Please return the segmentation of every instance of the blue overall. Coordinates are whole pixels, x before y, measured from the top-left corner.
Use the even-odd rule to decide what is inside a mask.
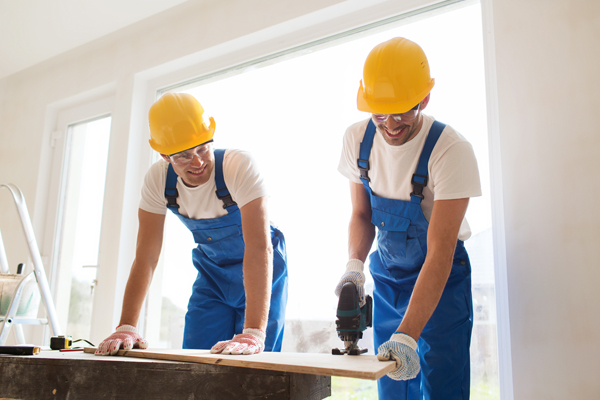
[[[361,174],[361,180],[370,198],[372,213],[372,224],[378,228],[377,249],[369,257],[370,269],[374,282],[374,314],[373,319],[375,348],[388,341],[403,319],[413,290],[427,253],[427,239],[428,223],[421,208],[422,192],[427,183],[429,157],[445,125],[435,120],[430,130],[420,157],[416,171],[412,178],[413,188],[410,201],[383,198],[374,194],[370,188],[368,175],[369,165],[368,161],[376,129],[370,120],[360,147],[358,164]],[[418,349],[421,371],[417,377],[408,381],[395,381],[386,376],[378,380],[379,399],[438,399],[442,400],[468,399],[470,388],[470,357],[469,350],[473,321],[470,262],[462,241],[457,240],[451,273],[438,305],[418,340]]]
[[[240,209],[231,197],[224,182],[222,164],[225,149],[216,149],[215,154],[215,168],[216,194],[223,202],[228,214],[218,218],[196,220],[179,215],[176,199],[178,195],[176,187],[177,175],[169,163],[165,191],[169,209],[177,216],[192,233],[197,247],[192,250],[193,263],[198,271],[186,313],[183,343],[183,349],[209,349],[219,341],[228,340],[243,331],[246,306],[242,264],[245,246],[243,238]],[[286,245],[283,234],[277,229],[271,226],[271,240],[273,248],[273,277],[271,299],[265,345],[265,351],[281,351],[288,289]]]

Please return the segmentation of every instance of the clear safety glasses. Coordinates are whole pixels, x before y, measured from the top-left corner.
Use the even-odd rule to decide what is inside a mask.
[[[190,164],[193,160],[194,156],[204,160],[208,159],[210,154],[210,150],[211,142],[206,144],[200,145],[195,147],[175,154],[169,155],[170,160],[177,165],[185,165]]]
[[[410,110],[406,112],[398,114],[372,114],[372,118],[377,122],[381,123],[385,123],[391,116],[396,123],[403,122],[409,122],[415,119],[418,113],[420,104],[419,102],[417,105]]]

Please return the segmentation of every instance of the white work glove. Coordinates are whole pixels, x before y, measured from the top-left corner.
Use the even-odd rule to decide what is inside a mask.
[[[416,341],[408,335],[403,333],[394,333],[388,341],[379,346],[377,357],[380,361],[386,361],[392,359],[396,361],[397,368],[386,375],[394,380],[407,380],[415,378],[420,371],[420,362],[419,357],[416,351],[417,347]]]
[[[345,283],[350,282],[354,283],[357,289],[358,294],[359,298],[359,306],[362,307],[366,304],[364,286],[365,280],[365,276],[363,272],[364,268],[364,264],[361,260],[353,259],[348,261],[346,268],[346,271],[341,278],[335,290],[335,294],[339,297],[343,286]]]
[[[231,340],[225,341],[220,341],[211,348],[210,352],[214,354],[216,353],[238,355],[242,354],[244,355],[257,354],[263,351],[264,347],[264,342],[266,338],[265,332],[259,329],[248,328],[244,329],[242,334],[235,335]]]
[[[119,349],[130,350],[133,348],[148,349],[148,342],[138,334],[137,328],[133,326],[124,324],[117,327],[114,333],[100,343],[94,355],[113,355],[117,353]]]

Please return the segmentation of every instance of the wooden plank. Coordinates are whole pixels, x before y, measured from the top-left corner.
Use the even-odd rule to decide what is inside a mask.
[[[248,399],[291,400],[320,400],[331,396],[331,378],[326,376],[300,374],[207,364],[123,357],[99,357],[91,354],[51,351],[42,351],[41,355],[31,356],[10,356],[0,355],[0,398],[32,400],[47,399],[124,400],[134,399],[155,400],[189,399],[228,400]]]
[[[181,361],[197,363],[220,365],[275,371],[328,376],[335,376],[373,380],[377,380],[394,369],[396,365],[394,361],[380,361],[373,355],[361,355],[357,356],[303,353],[265,352],[254,355],[232,355],[210,354],[209,350],[158,349],[134,350],[120,350],[117,355],[121,356],[162,360]],[[92,353],[96,350],[90,347],[85,349],[85,353]]]

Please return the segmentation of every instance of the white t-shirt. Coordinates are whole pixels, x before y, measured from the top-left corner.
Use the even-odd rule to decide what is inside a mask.
[[[239,150],[226,150],[223,159],[223,173],[225,183],[233,199],[240,208],[253,200],[268,195],[264,180],[258,169],[256,162],[248,152]],[[206,183],[196,187],[187,187],[178,175],[176,187],[179,194],[177,200],[180,214],[193,219],[202,219],[217,218],[227,214],[227,210],[223,208],[223,201],[216,197],[215,168],[213,168],[210,178]],[[164,195],[167,172],[169,163],[162,159],[152,165],[146,174],[141,195],[140,208],[145,211],[157,214],[167,214],[167,201]]]
[[[431,216],[434,200],[447,200],[481,196],[481,189],[477,162],[471,144],[450,126],[446,126],[432,152],[428,165],[428,182],[423,191],[424,198],[420,205],[428,222]],[[392,146],[387,143],[380,133],[376,131],[369,160],[370,166],[369,174],[371,190],[379,197],[410,201],[410,194],[413,190],[411,179],[416,170],[420,155],[430,128],[435,118],[423,114],[423,122],[421,130],[411,141],[399,146]],[[361,183],[357,161],[360,147],[369,119],[351,125],[344,134],[342,155],[337,170],[352,182]],[[460,228],[458,238],[464,241],[470,237],[471,232],[465,217]]]

